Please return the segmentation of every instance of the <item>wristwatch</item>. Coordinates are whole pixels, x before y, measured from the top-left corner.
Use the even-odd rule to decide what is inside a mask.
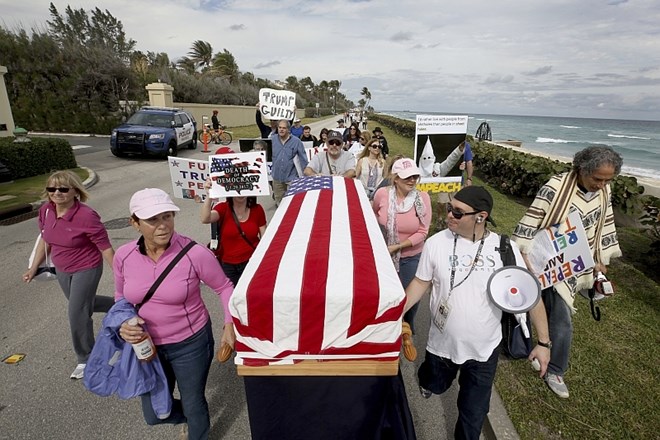
[[[542,347],[544,347],[548,349],[551,349],[552,347],[552,341],[545,342],[537,341],[537,344]]]

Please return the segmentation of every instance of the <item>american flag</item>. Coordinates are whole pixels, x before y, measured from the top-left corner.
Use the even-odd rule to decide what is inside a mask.
[[[316,176],[294,180],[273,218],[233,293],[230,304],[237,336],[235,363],[245,365],[284,364],[306,359],[370,359],[393,360],[399,356],[402,312],[405,302],[405,295],[394,267],[375,216],[360,182],[342,177]]]

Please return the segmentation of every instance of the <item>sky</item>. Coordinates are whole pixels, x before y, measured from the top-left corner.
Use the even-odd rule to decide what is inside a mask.
[[[458,0],[305,0],[88,0],[75,2],[53,1],[62,15],[67,5],[88,10],[97,7],[108,11],[123,23],[127,36],[137,41],[137,50],[167,53],[172,61],[186,55],[195,40],[209,41],[216,53],[226,48],[234,55],[241,71],[272,80],[309,76],[316,83],[335,79],[341,81],[341,92],[357,103],[363,86],[372,93],[371,105],[378,111],[408,110],[418,112],[586,117],[592,118],[660,120],[660,2],[656,0]],[[45,27],[50,17],[47,0],[0,0],[0,23],[7,29]]]

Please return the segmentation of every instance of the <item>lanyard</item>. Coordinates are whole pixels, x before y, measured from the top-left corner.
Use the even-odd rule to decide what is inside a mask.
[[[475,256],[471,267],[468,273],[463,280],[461,280],[455,287],[454,284],[456,266],[452,265],[450,281],[450,290],[448,295],[448,299],[451,294],[455,288],[457,288],[464,283],[471,274],[476,266],[476,264],[481,253],[485,240],[486,234],[484,233],[480,242],[479,247]],[[456,256],[456,248],[458,235],[455,233],[454,238],[453,250],[452,255]]]

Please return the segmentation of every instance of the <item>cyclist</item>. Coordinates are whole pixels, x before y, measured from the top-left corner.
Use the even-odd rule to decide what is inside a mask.
[[[220,128],[220,122],[218,118],[218,110],[213,110],[213,115],[211,119],[213,129],[215,133],[218,133]]]

